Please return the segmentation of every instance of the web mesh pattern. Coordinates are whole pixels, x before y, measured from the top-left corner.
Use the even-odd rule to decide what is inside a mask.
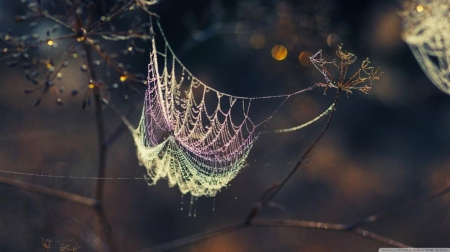
[[[409,46],[415,57],[424,71],[432,82],[441,90],[450,95],[450,68],[449,64],[450,60],[450,2],[446,0],[412,0],[403,2],[404,10],[402,13],[404,30],[403,37],[405,41]]]
[[[190,193],[194,196],[215,196],[220,189],[227,186],[245,164],[246,159],[261,130],[272,117],[276,110],[268,118],[258,122],[254,122],[250,115],[252,104],[255,100],[275,98],[279,101],[280,107],[290,96],[313,89],[312,87],[287,95],[257,97],[253,98],[234,96],[220,92],[203,83],[189,72],[173,53],[165,38],[159,23],[157,23],[164,42],[164,52],[158,52],[153,38],[148,69],[148,88],[145,95],[144,107],[139,125],[136,129],[131,128],[137,148],[137,154],[139,161],[147,168],[148,183],[152,185],[162,178],[167,178],[170,186],[178,186],[183,194]],[[162,64],[162,71],[158,66]]]

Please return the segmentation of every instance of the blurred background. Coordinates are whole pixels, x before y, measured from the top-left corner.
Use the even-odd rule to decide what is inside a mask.
[[[369,96],[359,92],[341,96],[334,119],[328,132],[308,160],[274,199],[273,207],[267,207],[257,218],[297,219],[338,223],[346,223],[388,210],[414,199],[434,192],[448,185],[450,140],[450,98],[435,87],[427,78],[401,37],[400,3],[393,1],[318,0],[314,1],[236,0],[163,0],[148,9],[161,16],[160,22],[173,49],[188,69],[201,80],[218,90],[240,96],[260,96],[291,93],[325,80],[307,58],[322,48],[326,59],[335,59],[336,46],[343,43],[345,49],[358,56],[353,72],[366,57],[385,73],[382,80],[375,82]],[[305,129],[291,133],[262,135],[255,144],[248,159],[248,164],[231,183],[214,198],[200,197],[193,206],[196,216],[189,217],[189,195],[182,196],[177,188],[169,188],[166,181],[160,181],[154,186],[148,186],[144,180],[109,180],[105,182],[104,207],[112,228],[112,236],[121,251],[136,251],[242,220],[269,185],[284,177],[321,130],[325,123],[323,119]],[[96,176],[98,152],[94,105],[82,109],[83,101],[89,94],[87,77],[80,62],[74,61],[55,82],[56,95],[49,92],[42,97],[39,106],[33,106],[43,91],[23,92],[34,87],[21,66],[5,59],[0,68],[0,170],[40,174],[71,176]],[[81,245],[80,251],[95,251],[93,221],[96,217],[94,210],[69,202],[0,184],[0,251],[45,251],[41,244],[41,238],[56,240],[74,240]],[[295,228],[267,227],[252,227],[175,250],[177,251],[375,251],[384,245],[353,234]],[[368,230],[413,246],[422,247],[449,247],[450,218],[449,211],[450,196],[445,196],[368,226]],[[292,127],[308,121],[324,111],[333,101],[335,90],[316,89],[289,99],[267,125],[267,129]],[[99,73],[105,81],[104,97],[137,126],[143,102],[145,85],[122,81],[119,74],[101,75],[107,71],[100,67]],[[133,139],[128,132],[124,132],[108,151],[106,177],[141,178],[146,171],[137,161]],[[31,21],[17,23],[17,15],[24,15],[27,8],[23,1],[0,0],[0,32],[16,35],[44,34],[55,25],[45,20],[33,25]],[[126,64],[129,71],[146,76],[150,41],[136,41],[144,52],[120,53],[130,47],[127,41],[99,41],[103,48]],[[0,174],[6,177],[67,191],[94,198],[96,180],[51,178]],[[123,122],[114,110],[106,105],[103,111],[107,134],[111,134]],[[135,10],[110,23],[118,29],[125,29],[135,17],[147,18],[143,11]],[[261,116],[271,114],[276,105],[267,101],[256,113]],[[52,53],[44,45],[33,52],[44,58]],[[56,13],[59,9],[44,1],[45,7]],[[58,103],[58,97],[65,103],[62,107]],[[68,46],[61,42],[58,49]],[[53,32],[63,34],[65,30]],[[100,12],[93,15],[100,18]]]

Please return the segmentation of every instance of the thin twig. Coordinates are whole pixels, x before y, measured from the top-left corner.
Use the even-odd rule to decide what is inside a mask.
[[[113,145],[118,138],[128,129],[126,125],[123,123],[121,123],[106,140],[104,144],[106,148],[108,148]]]
[[[329,127],[334,114],[341,90],[338,88],[335,99],[333,103],[334,104],[333,109],[330,114],[327,122],[325,126],[321,132],[310,146],[301,157],[299,161],[296,164],[285,177],[281,182],[277,182],[272,185],[264,192],[262,197],[255,205],[245,219],[241,222],[222,228],[202,234],[197,235],[177,240],[155,247],[151,248],[151,251],[162,251],[180,247],[226,233],[231,231],[235,231],[242,228],[251,226],[252,221],[254,217],[258,214],[260,209],[267,204],[286,183],[292,176],[295,172],[301,165],[306,157],[309,155],[312,150],[322,138]],[[141,251],[150,251],[150,249]]]
[[[397,247],[402,248],[409,248],[410,246],[394,240],[374,233],[361,228],[353,228],[349,229],[350,224],[339,224],[319,222],[299,220],[293,220],[271,219],[265,219],[261,220],[252,220],[251,226],[269,226],[292,227],[313,229],[317,229],[329,231],[339,231],[350,232],[388,245]]]
[[[116,127],[116,128],[109,136],[104,142],[105,148],[108,148],[112,146],[122,134],[123,133],[127,131],[128,129],[127,125],[122,120],[120,125]],[[110,109],[111,107],[115,113],[122,117],[123,116],[126,118],[130,116],[135,110],[134,106],[131,106],[131,107],[125,115],[121,113],[120,112],[119,110],[114,107],[115,106],[110,105]]]
[[[270,186],[263,194],[260,201],[258,202],[244,221],[240,222],[221,228],[201,234],[196,235],[169,242],[149,249],[142,250],[141,252],[150,251],[164,251],[181,247],[205,240],[247,227],[262,226],[278,226],[317,229],[333,231],[348,232],[363,236],[369,239],[392,246],[404,248],[410,246],[392,239],[379,235],[361,228],[363,226],[394,215],[417,206],[423,203],[445,195],[450,192],[450,186],[447,186],[433,194],[410,201],[405,204],[387,211],[374,215],[368,217],[361,220],[346,224],[340,224],[299,220],[279,220],[275,219],[255,220],[254,217],[258,214],[260,209],[270,201],[282,187],[288,181],[324,135],[329,127],[336,108],[334,108],[330,115],[324,128],[312,144],[305,152],[297,163],[290,171],[281,182],[276,183]],[[341,90],[339,90],[333,103],[336,105]]]
[[[165,251],[176,248],[182,247],[187,245],[205,240],[219,236],[227,233],[236,231],[243,228],[247,227],[243,222],[239,222],[233,224],[204,233],[195,235],[180,239],[176,240],[147,249],[141,250],[138,252],[152,252]]]
[[[61,199],[65,200],[86,206],[91,207],[97,207],[99,203],[97,200],[61,190],[47,187],[40,185],[29,183],[14,179],[3,177],[0,176],[0,183],[5,185],[14,187],[36,193]]]
[[[433,194],[418,198],[408,202],[408,203],[384,212],[378,214],[372,215],[366,218],[356,222],[349,224],[349,230],[353,227],[358,227],[378,221],[399,213],[417,206],[423,203],[445,195],[449,193],[450,191],[450,186],[447,186]]]
[[[107,149],[105,145],[105,129],[103,117],[103,107],[101,95],[99,88],[96,85],[94,88],[95,112],[96,122],[98,139],[99,151],[98,170],[97,177],[103,177],[105,176]],[[109,223],[104,212],[103,204],[104,180],[98,180],[97,184],[96,193],[96,198],[99,203],[97,207],[97,212],[99,224],[103,229],[106,236],[107,241],[112,251],[117,251],[113,238],[111,236],[111,232]],[[88,44],[82,43],[85,53],[86,60],[86,64],[88,67],[91,80],[94,84],[96,81],[95,71],[91,63],[92,62],[91,49]],[[81,20],[82,19],[78,18],[79,26],[81,27]],[[101,250],[101,243],[99,243],[99,249]],[[99,239],[101,236],[99,232]]]
[[[314,141],[304,153],[299,160],[294,166],[287,174],[284,179],[270,186],[263,194],[261,198],[255,205],[247,216],[244,222],[249,224],[254,217],[258,214],[259,210],[267,204],[281,189],[298,169],[317,144],[322,138],[328,129],[331,123],[334,114],[336,110],[336,106],[342,89],[338,89],[333,103],[334,105],[332,110],[329,116],[326,124],[323,129]]]
[[[258,226],[277,226],[292,227],[314,229],[334,231],[349,232],[386,244],[397,247],[411,247],[411,246],[371,232],[361,228],[360,227],[380,220],[384,218],[398,214],[403,211],[417,206],[423,203],[443,196],[450,193],[450,186],[447,186],[442,189],[430,195],[412,200],[400,206],[376,215],[372,215],[361,220],[346,224],[339,224],[322,222],[299,220],[255,219],[247,224],[241,222],[205,233],[187,237],[160,245],[153,248],[140,251],[140,252],[151,251],[164,251],[181,247],[221,235],[247,227]]]
[[[100,22],[95,25],[95,27],[88,31],[88,34],[90,34],[94,32],[107,23],[113,18],[119,14],[123,12],[128,8],[134,4],[135,0],[130,0],[130,1],[120,8],[120,9],[108,16],[108,18],[103,21]]]

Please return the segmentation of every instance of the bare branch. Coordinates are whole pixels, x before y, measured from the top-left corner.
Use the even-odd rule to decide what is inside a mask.
[[[246,218],[244,222],[248,223],[258,214],[259,210],[267,204],[279,191],[287,182],[298,169],[317,144],[322,138],[328,129],[336,109],[337,102],[341,93],[341,89],[338,89],[333,104],[333,108],[330,114],[327,122],[325,126],[321,132],[310,146],[304,153],[299,160],[284,178],[284,179],[279,182],[274,183],[273,185],[269,186],[269,189],[264,192],[261,198],[255,205]]]
[[[19,180],[3,177],[0,176],[0,183],[6,185],[29,191],[35,193],[53,197],[58,198],[72,202],[86,206],[96,208],[99,204],[98,200],[71,193],[57,189],[47,187],[30,183],[24,182]]]
[[[194,243],[213,238],[227,233],[236,231],[241,229],[247,227],[243,222],[239,222],[217,229],[204,233],[195,235],[180,239],[176,240],[154,247],[138,251],[141,252],[151,252],[166,251],[172,249],[182,247]]]
[[[409,248],[410,246],[394,240],[374,233],[361,228],[348,228],[352,225],[346,224],[339,224],[319,222],[312,221],[294,220],[270,219],[266,219],[262,220],[253,220],[251,224],[253,226],[269,226],[292,227],[313,229],[317,229],[331,231],[337,231],[350,232],[367,238],[373,240],[392,246],[402,248]]]

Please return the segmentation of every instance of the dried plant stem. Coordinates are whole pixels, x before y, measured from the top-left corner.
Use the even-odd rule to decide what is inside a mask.
[[[332,111],[331,111],[326,124],[323,129],[314,141],[304,153],[299,160],[294,166],[286,175],[284,179],[269,186],[267,190],[263,194],[259,201],[257,202],[244,221],[244,223],[249,224],[254,217],[258,214],[259,210],[267,204],[281,189],[289,180],[293,175],[299,168],[307,157],[324,136],[330,125],[334,115],[339,97],[342,89],[338,89],[333,104],[334,105]]]
[[[6,185],[14,187],[36,193],[57,198],[65,200],[86,206],[91,207],[97,207],[99,202],[95,199],[90,198],[82,196],[77,194],[71,193],[65,191],[34,184],[25,182],[19,180],[3,177],[0,176],[0,183]]]
[[[331,123],[341,91],[341,89],[338,89],[333,104],[334,104],[333,109],[330,113],[326,125],[314,141],[304,153],[295,165],[286,175],[283,180],[272,185],[265,191],[260,199],[251,210],[245,219],[241,222],[206,233],[177,240],[143,251],[162,251],[184,246],[190,244],[207,239],[233,231],[239,230],[239,229],[252,226],[253,218],[257,216],[261,208],[265,206],[279,191],[289,180],[298,169],[317,144],[323,137],[325,133],[328,129]]]
[[[246,227],[265,226],[272,226],[289,227],[315,229],[330,231],[348,232],[363,236],[369,239],[392,246],[399,247],[412,247],[408,245],[389,238],[387,238],[366,230],[361,227],[388,217],[395,215],[424,203],[425,202],[441,197],[450,193],[450,186],[447,186],[442,189],[430,195],[410,201],[400,206],[378,214],[369,216],[361,220],[345,224],[341,224],[321,222],[300,220],[263,219],[252,220],[247,224],[244,222],[240,222],[218,229],[204,233],[180,239],[148,249],[143,250],[139,252],[158,251],[164,251],[181,247],[198,242],[216,237],[230,232],[239,230]]]
[[[95,111],[96,122],[98,142],[99,148],[98,159],[98,171],[97,176],[101,178],[105,175],[106,164],[107,150],[105,143],[105,129],[103,115],[103,108],[102,99],[99,88],[95,85],[94,89]],[[99,203],[96,209],[99,224],[97,228],[97,234],[99,239],[98,246],[98,251],[103,251],[101,239],[102,235],[102,230],[104,231],[107,241],[112,251],[117,251],[116,247],[113,240],[111,236],[111,232],[110,225],[108,221],[104,212],[103,205],[104,184],[104,180],[98,180],[96,190],[96,198]],[[96,77],[95,72],[92,66],[92,62],[91,49],[86,43],[83,43],[83,48],[86,54],[86,64],[88,68],[89,72],[90,81],[96,84]]]
[[[302,228],[317,229],[329,231],[340,231],[349,232],[374,240],[378,242],[397,247],[402,248],[409,248],[410,246],[394,240],[374,233],[361,228],[354,227],[350,224],[337,224],[320,222],[297,220],[268,219],[262,220],[253,220],[251,224],[253,226],[268,226],[293,227]]]
[[[266,219],[264,220],[252,220],[250,224],[246,225],[244,222],[240,222],[218,229],[213,230],[209,232],[188,237],[164,244],[152,248],[139,251],[140,252],[152,252],[165,251],[185,246],[190,244],[199,242],[242,229],[246,227],[262,227],[267,226],[272,227],[277,226],[282,227],[303,228],[325,230],[325,231],[350,232],[367,238],[382,243],[392,246],[403,248],[409,248],[410,246],[386,237],[374,233],[361,228],[354,227],[350,224],[339,224],[319,222],[312,221],[296,220]]]
[[[438,198],[447,194],[450,193],[450,186],[446,186],[440,190],[430,195],[429,195],[412,200],[398,207],[393,208],[384,212],[378,214],[372,215],[366,218],[356,222],[349,224],[349,228],[356,227],[358,227],[378,221],[397,214],[404,211],[412,208],[431,200]]]
[[[127,131],[128,129],[127,125],[121,120],[121,121],[120,125],[116,127],[105,141],[104,144],[105,148],[107,148],[107,149],[113,145],[119,138],[122,134],[123,133]],[[110,104],[109,103],[109,107],[120,116],[124,116],[126,118],[134,112],[135,110],[134,106],[131,107],[125,115],[124,115],[118,110],[113,106]]]
[[[178,248],[191,244],[199,242],[213,238],[219,236],[242,229],[247,227],[243,222],[240,222],[225,226],[221,228],[215,229],[208,232],[195,235],[176,240],[163,244],[153,247],[138,251],[140,252],[152,252],[165,251],[173,249]]]
[[[340,224],[310,221],[300,220],[254,219],[260,211],[281,189],[289,180],[298,169],[314,148],[323,137],[330,125],[334,114],[341,90],[339,88],[334,101],[334,107],[329,116],[326,124],[321,132],[295,165],[286,175],[283,180],[268,187],[268,188],[243,221],[204,233],[172,241],[149,249],[145,249],[139,252],[154,251],[164,251],[182,247],[187,245],[206,240],[235,231],[248,227],[265,226],[271,226],[290,227],[316,229],[332,231],[348,232],[363,236],[369,239],[392,246],[404,248],[410,246],[392,239],[379,235],[361,228],[363,226],[380,220],[399,213],[419,205],[423,203],[450,193],[450,186],[447,186],[441,190],[433,194],[413,200],[403,205],[375,215],[370,216],[361,220],[346,224]]]
[[[109,20],[107,20],[99,22],[96,26],[89,31],[89,33],[93,33],[94,32],[107,23],[111,19],[118,15],[122,13],[128,8],[132,6],[135,2],[135,0],[130,0],[119,9],[115,12],[108,16]]]

